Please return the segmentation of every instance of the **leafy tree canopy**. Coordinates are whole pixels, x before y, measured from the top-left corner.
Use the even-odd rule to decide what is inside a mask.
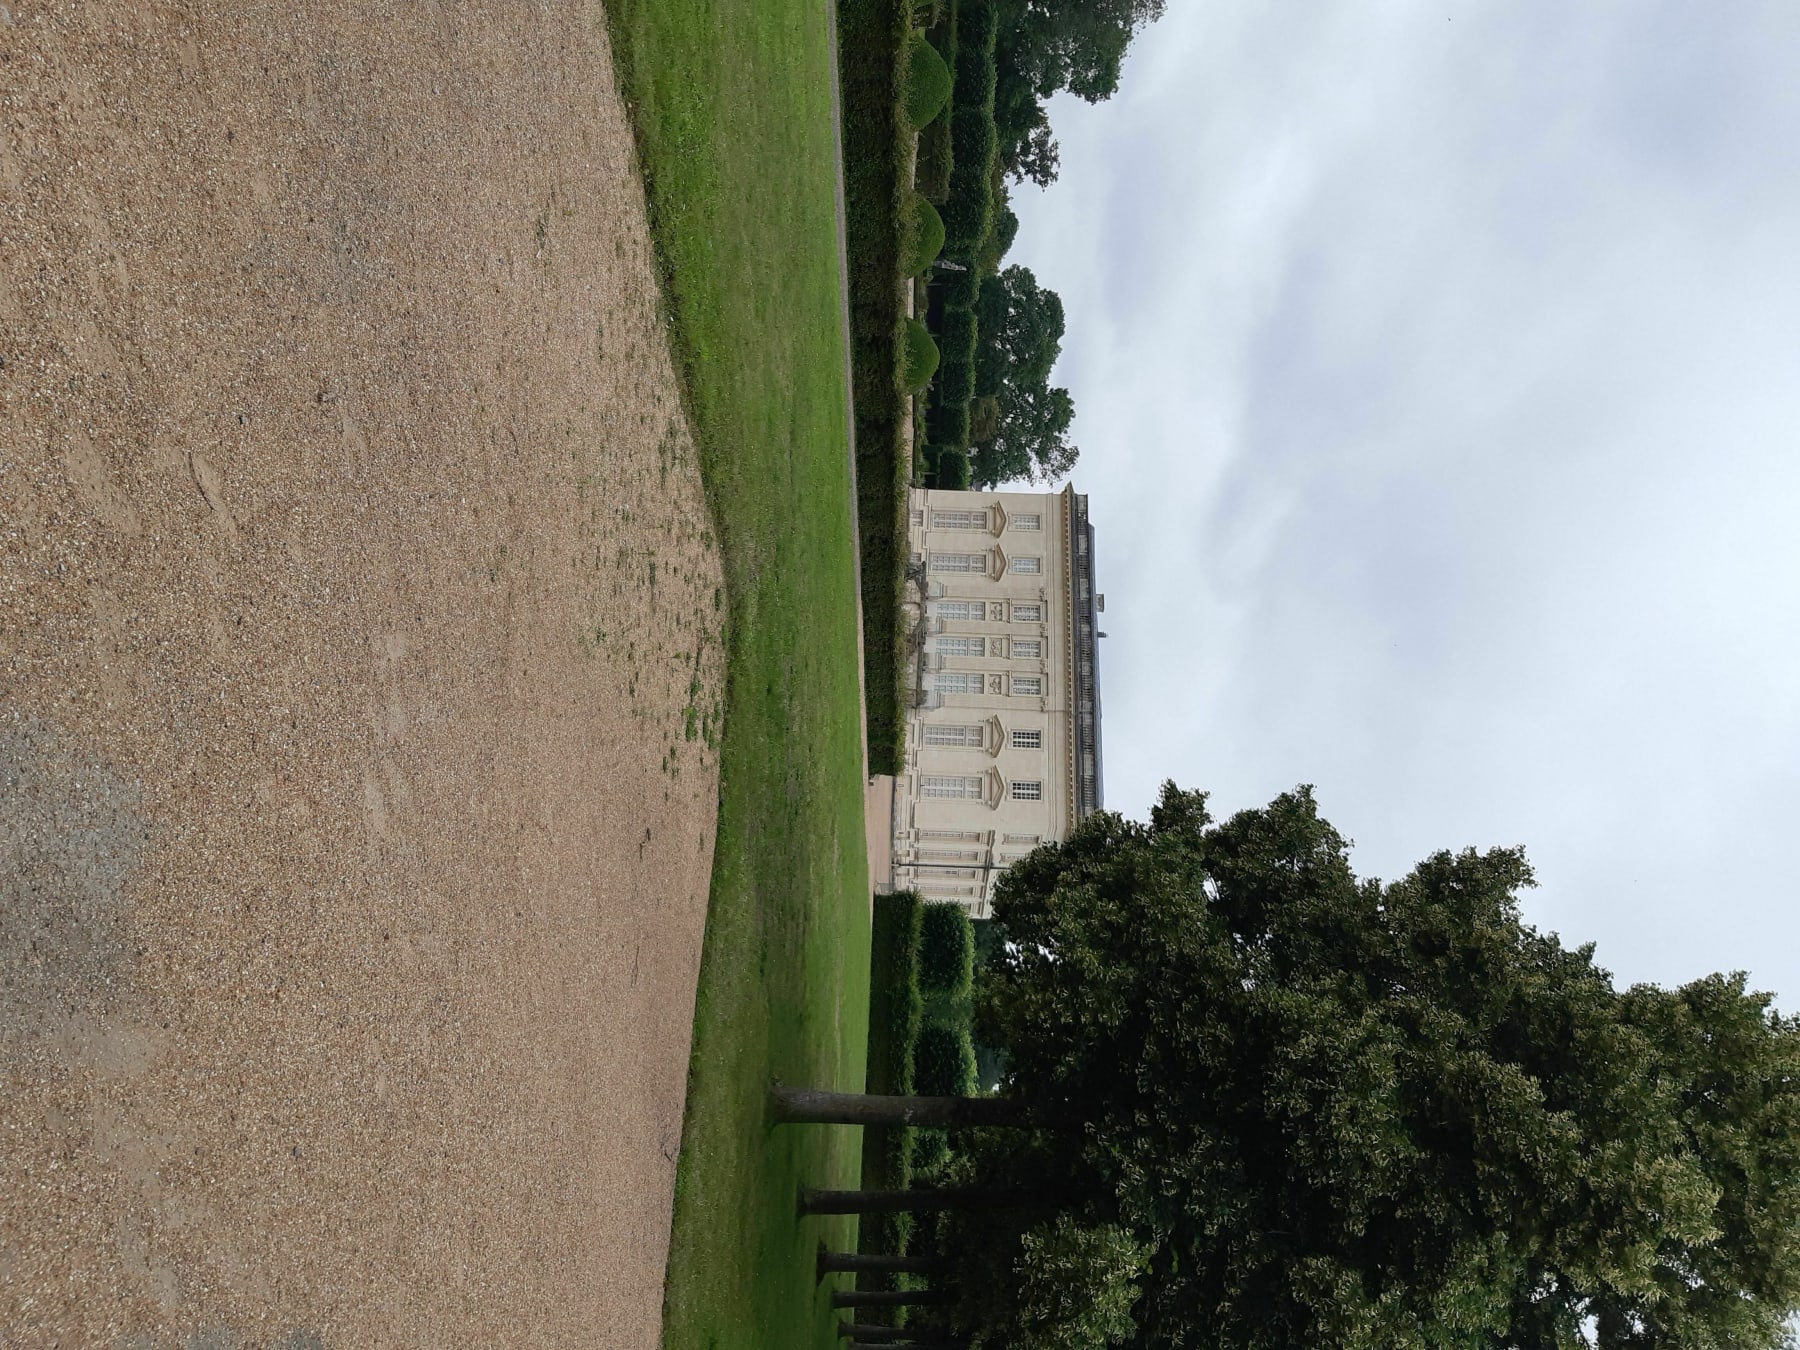
[[[1042,102],[1065,88],[1088,102],[1103,101],[1117,90],[1124,55],[1135,35],[1164,12],[1165,0],[1002,0],[997,58],[996,121],[1000,131],[1001,161],[1009,175],[1046,185],[1056,177],[1057,153]]]
[[[1028,1209],[955,1215],[941,1239],[965,1274],[953,1322],[981,1343],[1358,1350],[1450,1347],[1579,1350],[1591,1333],[1606,1350],[1782,1346],[1800,1295],[1800,1022],[1779,1016],[1737,976],[1711,976],[1678,989],[1616,988],[1587,946],[1571,950],[1522,922],[1516,897],[1533,879],[1521,850],[1435,854],[1394,884],[1356,878],[1343,841],[1304,788],[1217,825],[1200,795],[1167,786],[1147,826],[1103,813],[1009,869],[994,909],[1002,936],[977,988],[980,1039],[1008,1053],[1005,1088],[1059,1127],[972,1140],[960,1161],[969,1179],[1036,1187],[1059,1217]],[[1057,1287],[1092,1290],[1078,1309],[1055,1297]]]
[[[1055,292],[1039,286],[1030,268],[1011,266],[982,282],[975,310],[980,343],[975,369],[975,393],[999,400],[993,436],[975,448],[975,480],[983,485],[1021,479],[1049,480],[1067,474],[1079,453],[1067,438],[1075,410],[1068,389],[1049,386],[1049,374],[1059,356],[1066,323],[1062,303]]]

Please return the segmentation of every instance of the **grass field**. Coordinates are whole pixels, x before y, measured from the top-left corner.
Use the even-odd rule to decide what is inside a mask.
[[[632,101],[672,321],[727,571],[729,655],[719,831],[676,1200],[664,1334],[667,1347],[832,1345],[831,1315],[811,1269],[817,1242],[854,1243],[853,1220],[795,1219],[799,1184],[853,1185],[860,1171],[855,1130],[766,1126],[763,1095],[770,1080],[861,1088],[868,998],[869,890],[863,846],[852,520],[836,226],[828,16],[822,0],[609,0],[610,25],[626,94]]]

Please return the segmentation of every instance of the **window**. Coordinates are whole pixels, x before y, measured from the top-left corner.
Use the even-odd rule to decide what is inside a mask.
[[[936,692],[947,694],[979,694],[983,692],[983,677],[980,673],[948,671],[935,673],[933,677],[933,687]]]
[[[942,553],[934,552],[930,554],[929,570],[936,572],[968,573],[985,574],[987,570],[987,555],[983,553]]]
[[[921,793],[925,798],[979,800],[983,799],[983,779],[979,776],[922,776],[920,780]]]
[[[1010,743],[1013,749],[1025,749],[1036,750],[1042,748],[1042,729],[1014,729],[1010,735]]]
[[[976,725],[947,725],[926,723],[923,727],[923,743],[928,746],[980,748],[983,744],[982,726]]]
[[[981,637],[946,635],[935,638],[936,650],[942,655],[953,656],[982,657],[986,655],[986,640]]]
[[[916,509],[911,511],[911,523],[914,528],[923,528],[925,521],[925,514],[923,510]]]
[[[1042,801],[1042,781],[1015,781],[1010,784],[1011,796],[1014,800],[1031,801]]]
[[[1015,675],[1011,679],[1011,693],[1016,696],[1041,696],[1043,691],[1043,684],[1042,677],[1034,675],[1028,676]]]
[[[934,602],[933,611],[935,615],[946,620],[959,621],[983,621],[986,617],[986,606],[984,602],[964,600],[943,600]]]
[[[1042,621],[1042,604],[1035,603],[1014,603],[1011,608],[1011,620],[1016,623],[1037,623]]]
[[[986,510],[932,510],[931,521],[933,528],[959,530],[981,530],[986,528],[988,522]]]
[[[1041,843],[1041,836],[1034,834],[1018,834],[1008,833],[1003,836],[1003,842],[1012,845],[1030,845],[1035,846]]]
[[[1027,513],[1010,516],[1010,524],[1013,529],[1037,531],[1041,529],[1041,516],[1037,513]]]
[[[919,856],[925,859],[953,862],[978,863],[983,859],[979,850],[922,849]]]
[[[982,842],[983,836],[980,832],[956,830],[927,830],[918,831],[920,839],[925,839],[977,843]],[[1008,836],[1009,841],[1017,842],[1028,837]],[[1037,842],[1037,836],[1028,836],[1030,842]]]
[[[1033,556],[1011,558],[1010,565],[1012,571],[1021,574],[1038,574],[1041,570],[1041,558]]]
[[[971,886],[956,887],[937,885],[921,884],[918,888],[922,894],[933,896],[961,898],[979,896],[979,888]]]
[[[1012,639],[1010,646],[1011,655],[1015,658],[1026,659],[1042,659],[1042,640],[1036,638],[1024,639]]]

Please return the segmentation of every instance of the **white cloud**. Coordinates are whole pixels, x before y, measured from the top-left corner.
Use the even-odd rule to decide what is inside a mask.
[[[1095,108],[1062,99],[1051,114],[1064,147],[1062,180],[1047,193],[1021,192],[1018,258],[1064,296],[1071,326],[1058,376],[1077,396],[1078,485],[1091,494],[1111,634],[1103,655],[1109,804],[1138,814],[1163,776],[1214,789],[1221,809],[1253,804],[1298,781],[1313,781],[1367,870],[1390,876],[1435,847],[1525,842],[1544,882],[1530,910],[1630,978],[1674,979],[1741,966],[1795,1004],[1800,987],[1800,905],[1785,857],[1800,802],[1800,360],[1792,332],[1800,306],[1799,11],[1784,3],[1709,9],[1674,3],[1387,3],[1323,10],[1210,0],[1182,4],[1138,42],[1117,99]]]

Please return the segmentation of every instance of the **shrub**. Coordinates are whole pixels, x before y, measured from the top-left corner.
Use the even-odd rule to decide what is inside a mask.
[[[945,308],[939,333],[941,349],[946,362],[972,364],[976,356],[978,336],[978,324],[974,314],[971,310]]]
[[[947,475],[944,454],[951,451],[967,453],[969,426],[969,406],[966,400],[942,404],[932,409],[929,415],[929,428],[932,441],[940,448],[940,457],[933,470],[938,481],[933,486],[944,487],[950,484],[944,481]],[[940,389],[943,376],[941,366],[939,379]]]
[[[942,302],[946,309],[956,308],[970,309],[975,306],[981,283],[981,276],[974,268],[961,271],[943,273],[947,278],[942,289]]]
[[[922,128],[933,121],[949,102],[953,83],[951,71],[943,58],[921,33],[914,32],[909,39],[904,88],[904,110],[910,125],[916,129]]]
[[[955,360],[953,354],[939,365],[935,387],[937,406],[945,410],[956,405],[964,406],[967,417],[967,406],[973,395],[973,367],[969,362]],[[935,438],[942,444],[964,445],[962,435]]]
[[[919,135],[915,175],[916,189],[933,202],[942,203],[948,199],[953,163],[950,124],[948,119],[940,117],[925,127]]]
[[[996,159],[996,131],[992,116],[987,110],[957,108],[952,118],[951,131],[953,168],[944,213],[949,250],[958,260],[971,261],[989,235],[993,224],[992,170]]]
[[[957,998],[966,997],[971,987],[973,971],[975,937],[971,919],[963,907],[954,903],[933,903],[924,905],[920,925],[918,956],[919,979],[922,988]]]
[[[939,349],[922,322],[916,319],[907,320],[901,375],[902,387],[910,394],[926,388],[939,364]]]
[[[929,1096],[966,1096],[974,1093],[977,1081],[975,1053],[968,1029],[932,1025],[922,1029],[915,1045],[914,1092]]]
[[[901,254],[900,272],[902,276],[913,277],[923,272],[941,253],[945,237],[945,225],[939,213],[927,198],[916,192],[911,197],[910,209],[902,226],[906,236]]]
[[[946,1131],[933,1128],[920,1128],[913,1131],[912,1168],[915,1177],[929,1179],[932,1173],[947,1160],[950,1150],[950,1141]]]
[[[930,485],[935,488],[959,490],[967,489],[971,485],[973,470],[969,456],[964,450],[951,446],[944,446],[939,448]]]

